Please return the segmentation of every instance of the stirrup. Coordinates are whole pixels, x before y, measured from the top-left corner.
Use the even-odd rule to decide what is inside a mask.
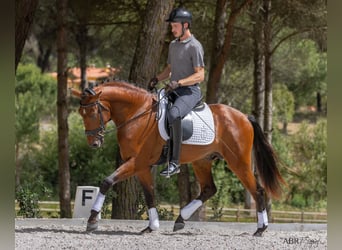
[[[180,165],[177,164],[173,162],[169,162],[168,166],[161,171],[160,174],[160,175],[165,177],[168,178],[173,175],[176,174],[178,174],[180,171]]]

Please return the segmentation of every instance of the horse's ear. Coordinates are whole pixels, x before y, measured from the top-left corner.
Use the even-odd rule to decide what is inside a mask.
[[[79,99],[81,99],[81,91],[78,90],[73,88],[70,88],[71,92],[73,96]]]
[[[100,92],[96,94],[96,97],[99,98],[102,92],[103,91],[98,91]]]

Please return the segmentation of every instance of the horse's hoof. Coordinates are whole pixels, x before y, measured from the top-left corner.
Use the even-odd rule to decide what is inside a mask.
[[[98,227],[98,222],[93,223],[89,223],[88,221],[86,230],[87,232],[91,232],[95,231]]]
[[[257,231],[252,235],[255,236],[260,237],[264,234],[263,233],[267,228],[266,224],[265,226],[264,224],[262,228],[258,228]]]
[[[184,228],[185,227],[185,223],[175,223],[174,226],[173,231],[175,232]]]
[[[139,233],[141,234],[151,233],[153,230],[149,227],[146,228]]]
[[[173,230],[174,232],[182,229],[186,226],[185,225],[183,218],[182,219],[181,215],[179,215],[175,222]]]

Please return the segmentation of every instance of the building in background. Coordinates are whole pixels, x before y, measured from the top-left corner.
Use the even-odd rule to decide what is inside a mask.
[[[116,68],[114,68],[109,65],[103,68],[98,68],[94,66],[96,65],[92,65],[86,69],[86,76],[87,82],[89,87],[93,87],[103,82],[107,79],[113,79],[120,71],[120,69]],[[68,73],[68,88],[80,88],[81,80],[81,69],[76,67],[72,67],[74,68],[69,68]],[[54,72],[50,74],[57,79],[57,74],[58,73]]]

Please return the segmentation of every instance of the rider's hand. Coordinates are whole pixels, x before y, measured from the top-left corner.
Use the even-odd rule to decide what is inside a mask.
[[[176,81],[169,81],[171,82],[167,84],[167,86],[169,90],[173,90],[179,87],[181,85]]]
[[[158,78],[157,77],[153,77],[150,81],[148,85],[148,88],[150,91],[154,89],[158,82]]]

